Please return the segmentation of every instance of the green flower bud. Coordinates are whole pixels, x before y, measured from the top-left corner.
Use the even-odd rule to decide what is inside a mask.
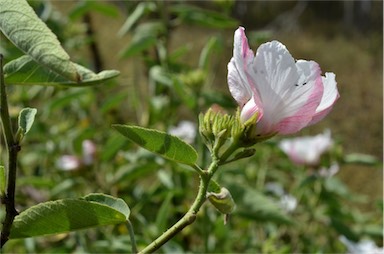
[[[226,114],[220,111],[215,111],[211,108],[204,114],[200,114],[199,119],[199,131],[205,143],[209,149],[217,155],[221,147],[231,138],[232,128],[234,120],[233,116]]]
[[[186,85],[191,88],[195,91],[199,91],[203,85],[205,80],[206,80],[206,72],[200,69],[195,69],[179,75],[180,80]]]
[[[229,190],[224,187],[221,187],[219,193],[213,192],[209,192],[207,193],[207,197],[211,204],[219,211],[224,214],[229,214],[233,212],[236,206],[234,201],[229,191]]]

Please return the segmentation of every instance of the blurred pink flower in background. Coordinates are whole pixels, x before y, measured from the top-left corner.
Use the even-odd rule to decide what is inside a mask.
[[[58,168],[64,171],[73,171],[79,169],[81,166],[81,161],[77,156],[71,155],[63,155],[57,160],[56,165]]]
[[[323,167],[318,171],[319,176],[320,176],[324,178],[329,178],[333,176],[339,172],[340,168],[338,164],[337,163],[333,163],[329,168]]]
[[[261,45],[255,55],[249,47],[244,27],[240,27],[235,31],[233,56],[228,65],[228,83],[230,92],[241,108],[241,121],[245,122],[257,113],[256,135],[263,136],[277,134],[291,134],[319,121],[327,115],[336,101],[339,97],[334,73],[325,73],[325,77],[321,75],[321,70],[318,64],[313,61],[299,60],[295,61],[283,44],[277,41],[268,42]]]
[[[176,126],[174,126],[169,129],[169,134],[176,136],[188,143],[191,144],[194,142],[196,135],[197,130],[196,129],[196,124],[190,121],[182,121]]]
[[[280,149],[287,154],[290,159],[295,163],[301,165],[317,165],[320,160],[320,156],[331,148],[333,144],[333,140],[331,138],[331,134],[330,130],[326,130],[324,133],[313,136],[300,137],[289,139],[283,139],[279,144]]]
[[[339,239],[347,248],[348,249],[348,253],[353,254],[384,254],[384,248],[382,247],[378,247],[374,241],[370,239],[364,239],[358,242],[354,242],[350,240],[343,235],[342,234],[339,238]]]
[[[82,143],[82,160],[84,165],[89,165],[93,164],[95,159],[96,153],[96,146],[94,142],[90,140],[84,140]]]
[[[298,201],[295,196],[292,195],[285,192],[281,183],[275,182],[270,182],[266,183],[265,188],[266,190],[274,195],[278,198],[279,198],[278,203],[278,204],[284,211],[289,213],[294,211],[298,205]]]
[[[82,143],[82,157],[81,157],[74,155],[64,155],[59,158],[56,163],[56,166],[60,169],[64,171],[71,171],[78,170],[84,166],[89,166],[93,164],[95,159],[96,153],[96,146],[94,142],[90,140],[84,140]]]

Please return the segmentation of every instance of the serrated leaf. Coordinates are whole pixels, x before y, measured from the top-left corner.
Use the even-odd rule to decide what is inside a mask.
[[[4,67],[5,81],[7,84],[20,85],[31,85],[54,86],[80,87],[85,86],[89,86],[102,83],[119,75],[119,72],[115,70],[106,70],[97,74],[86,68],[80,65],[73,63],[77,71],[81,78],[82,82],[73,82],[42,66],[37,64],[30,56],[22,56],[8,63]]]
[[[33,108],[23,108],[20,112],[19,114],[18,123],[20,129],[22,130],[23,134],[24,135],[28,133],[33,124],[35,118],[36,112],[37,114],[37,109]]]
[[[117,124],[112,126],[114,128],[123,135],[133,142],[150,151],[158,154],[168,159],[181,163],[189,165],[194,165],[197,160],[197,153],[194,148],[177,137],[170,135],[166,133],[151,129],[148,129],[141,127],[136,126],[120,125]]]
[[[87,196],[89,200],[85,199],[65,199],[54,201],[50,201],[33,206],[16,216],[12,227],[10,237],[11,239],[32,237],[46,235],[62,233],[94,227],[122,223],[126,222],[127,216],[126,212],[126,208],[122,208],[121,204],[122,200],[108,196],[105,199],[101,198],[103,194]]]
[[[40,20],[34,11],[25,0],[2,0],[0,11],[0,28],[4,35],[8,37],[11,42],[25,53],[33,58],[38,63],[69,80],[76,82],[81,81],[81,76],[78,74],[76,66],[70,61],[70,57],[61,46],[56,36],[47,26],[42,20]]]

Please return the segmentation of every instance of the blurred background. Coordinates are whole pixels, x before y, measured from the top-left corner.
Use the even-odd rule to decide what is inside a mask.
[[[122,73],[117,79],[93,88],[10,87],[10,103],[15,116],[23,106],[38,108],[37,119],[21,155],[18,204],[20,211],[36,203],[52,199],[83,196],[90,192],[102,192],[121,197],[130,205],[140,247],[148,243],[185,212],[196,191],[196,177],[192,172],[150,154],[121,139],[109,126],[114,123],[128,123],[168,131],[184,120],[197,124],[197,115],[215,104],[229,112],[235,112],[236,105],[229,93],[226,79],[228,62],[232,56],[234,31],[239,26],[245,27],[250,46],[255,51],[262,42],[278,40],[285,44],[294,58],[317,61],[324,72],[335,72],[340,96],[333,110],[323,121],[302,131],[294,136],[316,135],[330,128],[335,144],[333,148],[324,158],[322,165],[329,166],[330,162],[337,161],[340,167],[336,183],[325,180],[312,181],[311,169],[295,165],[276,147],[281,137],[259,145],[257,155],[236,165],[228,165],[217,179],[231,191],[239,208],[229,226],[223,226],[220,215],[214,209],[205,207],[196,223],[163,248],[163,252],[261,252],[266,253],[317,252],[352,252],[349,245],[339,239],[342,235],[355,244],[366,237],[382,247],[382,211],[383,177],[382,165],[383,145],[383,1],[239,1],[223,0],[201,1],[85,1],[30,1],[31,5],[58,37],[74,62],[80,63],[98,72],[104,69],[116,69]],[[109,227],[105,229],[66,234],[51,237],[10,242],[7,246],[11,252],[124,252],[130,244],[124,227]],[[277,182],[300,201],[296,211],[285,213],[265,199],[270,196],[265,187]],[[0,48],[8,62],[22,54],[2,36]],[[88,153],[83,142],[90,141],[94,150],[90,153],[91,163],[85,163],[84,154]],[[204,151],[197,137],[193,145]],[[67,163],[79,163],[70,168]],[[208,163],[201,158],[202,165]]]

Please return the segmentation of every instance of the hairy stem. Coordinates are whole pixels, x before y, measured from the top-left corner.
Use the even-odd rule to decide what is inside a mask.
[[[18,214],[15,208],[15,193],[16,179],[17,159],[17,155],[20,149],[20,147],[18,143],[15,139],[12,129],[11,120],[9,114],[7,99],[6,89],[4,80],[3,65],[3,57],[4,56],[0,55],[0,109],[1,123],[8,154],[8,166],[5,167],[7,174],[7,186],[5,195],[1,199],[2,203],[4,203],[6,208],[6,213],[1,234],[1,248],[8,241],[13,221],[16,215]]]
[[[186,227],[194,222],[201,207],[204,203],[206,199],[206,195],[208,188],[209,183],[211,178],[218,167],[218,163],[214,160],[211,164],[207,171],[203,171],[206,173],[200,175],[200,179],[199,190],[197,195],[193,203],[187,213],[175,224],[155,240],[140,252],[140,254],[148,253],[152,253],[159,249],[164,244],[171,239]]]

